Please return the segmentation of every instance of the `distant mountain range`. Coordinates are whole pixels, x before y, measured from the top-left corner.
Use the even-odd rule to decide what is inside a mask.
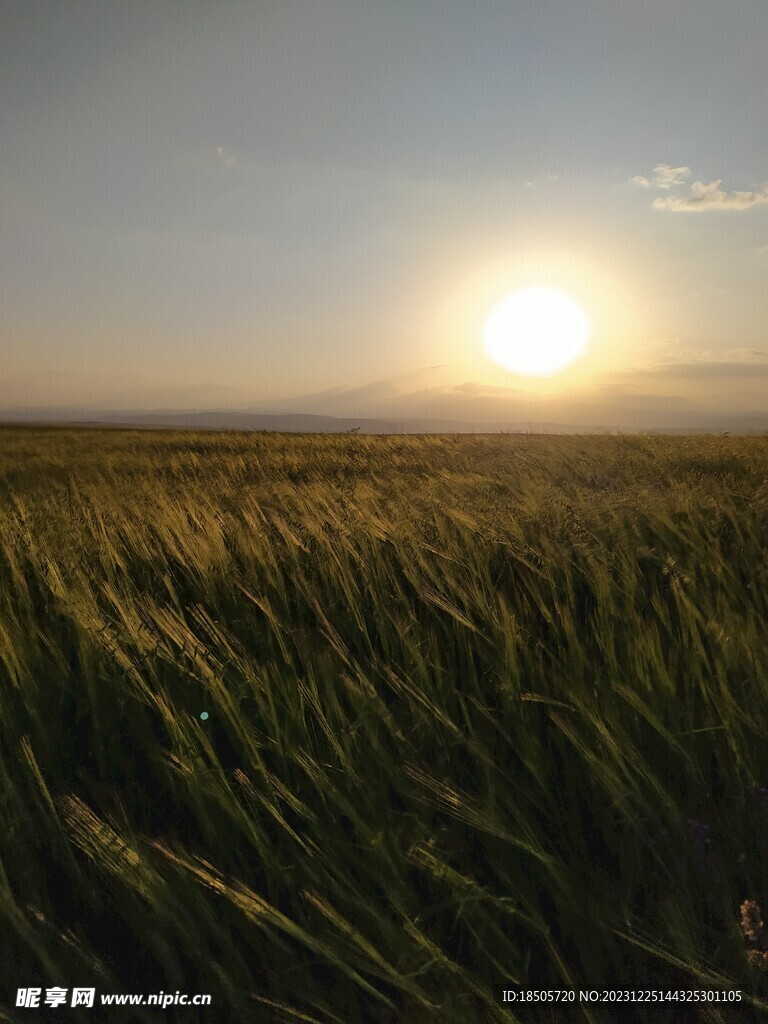
[[[308,413],[289,412],[213,410],[132,410],[116,412],[70,409],[21,409],[0,411],[0,423],[92,425],[148,428],[152,427],[229,430],[329,433],[357,431],[367,434],[445,433],[628,433],[699,434],[714,433],[751,434],[768,433],[768,412],[708,415],[687,411],[688,424],[677,423],[666,427],[617,422],[580,424],[545,421],[495,420],[465,420],[422,417],[378,418],[351,416],[341,417]]]
[[[361,384],[336,386],[312,392],[279,397],[259,395],[246,405],[215,396],[221,389],[158,387],[155,391],[132,391],[128,384],[118,400],[83,398],[53,407],[21,397],[26,391],[23,380],[0,391],[0,422],[93,424],[108,426],[295,432],[340,432],[356,430],[368,434],[429,433],[567,433],[768,434],[768,377],[768,360],[759,362],[695,361],[657,364],[648,370],[598,375],[592,383],[572,390],[543,381],[537,391],[516,381],[492,384],[459,378],[462,371],[445,363],[425,366]],[[717,398],[706,388],[701,383],[718,382]],[[98,394],[96,383],[92,381],[88,393]]]

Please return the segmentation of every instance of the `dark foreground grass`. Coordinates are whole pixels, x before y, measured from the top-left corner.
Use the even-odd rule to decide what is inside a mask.
[[[449,436],[389,437],[2,429],[0,450],[0,1021],[92,1020],[454,1024],[473,1022],[748,1021],[762,1019],[768,1000],[758,915],[768,904],[768,438]],[[17,987],[92,986],[100,993],[211,993],[212,1007],[120,1010],[15,1009]],[[710,1002],[580,1003],[578,991],[709,992]],[[502,989],[576,991],[574,1003],[503,1003]]]

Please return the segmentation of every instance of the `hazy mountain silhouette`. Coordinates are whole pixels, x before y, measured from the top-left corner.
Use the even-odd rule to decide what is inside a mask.
[[[302,432],[338,432],[356,429],[366,433],[479,432],[519,431],[573,433],[612,431],[651,431],[671,433],[721,432],[743,433],[768,431],[768,411],[744,411],[744,395],[738,403],[739,413],[702,405],[684,396],[641,393],[620,385],[593,389],[590,393],[548,395],[468,381],[457,384],[447,381],[448,367],[442,364],[353,387],[337,387],[278,401],[261,400],[258,404],[234,408],[140,409],[118,410],[92,407],[0,408],[0,421],[13,422],[101,423],[106,425],[149,426]],[[732,396],[724,395],[722,401],[726,404]]]
[[[269,414],[222,411],[142,411],[117,413],[89,411],[74,416],[71,411],[53,414],[48,410],[28,410],[22,413],[0,415],[0,420],[5,423],[95,425],[147,428],[155,427],[201,429],[325,433],[356,431],[368,434],[434,433],[564,433],[641,432],[685,434],[730,432],[736,434],[768,432],[768,414],[759,412],[736,415],[699,416],[682,426],[679,422],[629,423],[624,420],[606,420],[589,423],[573,423],[537,420],[517,420],[473,421],[433,418],[384,419],[359,417],[344,418],[309,414]]]

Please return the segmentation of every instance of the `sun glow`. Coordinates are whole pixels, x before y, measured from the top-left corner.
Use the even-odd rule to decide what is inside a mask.
[[[489,357],[499,365],[512,372],[528,376],[552,376],[576,361],[586,350],[591,330],[590,322],[582,308],[565,293],[549,287],[528,287],[508,295],[493,308],[486,319],[484,330],[485,350]]]

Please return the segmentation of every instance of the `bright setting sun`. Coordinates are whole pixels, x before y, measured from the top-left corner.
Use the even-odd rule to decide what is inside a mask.
[[[550,376],[564,369],[585,352],[591,329],[590,323],[583,309],[568,295],[550,287],[528,287],[508,295],[493,308],[486,319],[484,330],[485,349],[490,358],[505,369],[527,376]]]

